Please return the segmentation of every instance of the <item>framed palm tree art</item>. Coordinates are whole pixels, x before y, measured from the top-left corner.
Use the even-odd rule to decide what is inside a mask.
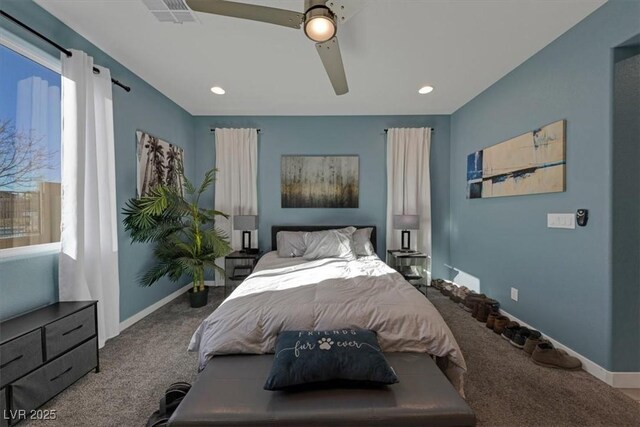
[[[183,166],[184,150],[176,145],[167,142],[159,138],[142,131],[136,131],[137,147],[137,196],[141,197],[149,195],[152,190],[161,185],[176,189],[182,194],[183,188],[183,180],[181,171]]]

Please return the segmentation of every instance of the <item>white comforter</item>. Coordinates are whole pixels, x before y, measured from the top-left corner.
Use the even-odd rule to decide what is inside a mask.
[[[263,257],[254,271],[196,330],[189,345],[189,351],[199,351],[199,366],[202,370],[209,359],[216,355],[246,353],[254,354],[273,353],[277,334],[283,330],[328,330],[346,328],[361,328],[376,331],[383,352],[422,352],[449,359],[446,373],[453,385],[462,393],[462,377],[467,368],[458,345],[450,330],[435,307],[417,290],[376,256],[366,257],[353,261],[332,258],[310,261],[277,258],[277,252],[271,252]]]

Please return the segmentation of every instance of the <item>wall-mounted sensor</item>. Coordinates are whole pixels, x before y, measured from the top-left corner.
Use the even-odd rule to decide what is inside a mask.
[[[576,215],[576,221],[578,225],[583,227],[587,225],[588,219],[588,210],[586,209],[578,209]]]

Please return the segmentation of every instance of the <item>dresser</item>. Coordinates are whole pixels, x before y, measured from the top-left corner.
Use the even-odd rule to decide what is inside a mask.
[[[81,302],[59,302],[0,323],[0,426],[11,425],[25,419],[42,419],[54,415],[35,410],[93,369],[99,373],[97,313],[97,301],[83,301]]]

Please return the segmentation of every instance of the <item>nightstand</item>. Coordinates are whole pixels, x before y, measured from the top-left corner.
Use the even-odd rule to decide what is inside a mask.
[[[403,277],[407,281],[418,289],[426,295],[427,287],[429,284],[429,280],[431,265],[431,259],[429,255],[414,251],[410,252],[392,249],[387,251],[387,264],[392,268],[399,272]]]
[[[246,253],[239,251],[235,251],[225,256],[225,297],[229,294],[252,273],[254,268],[263,253]]]

